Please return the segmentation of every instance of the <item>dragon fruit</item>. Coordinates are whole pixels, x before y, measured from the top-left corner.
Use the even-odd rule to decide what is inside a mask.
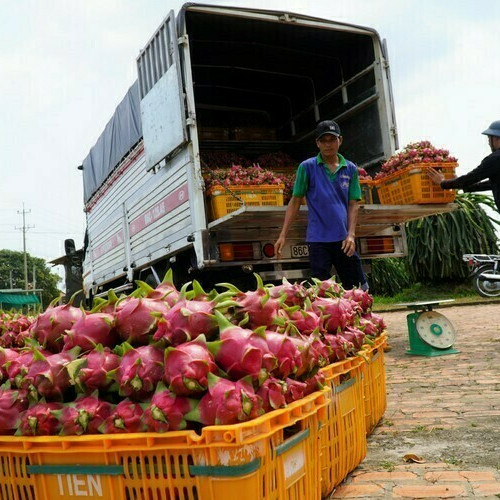
[[[42,347],[56,353],[61,351],[63,347],[65,334],[66,330],[70,330],[78,319],[82,318],[84,312],[79,308],[72,306],[72,299],[68,304],[57,306],[54,304],[59,300],[59,296],[50,304],[46,311],[38,316],[30,328],[30,332],[38,341]]]
[[[28,408],[28,404],[27,391],[23,390],[0,389],[0,435],[9,434],[13,434],[17,428],[19,416],[20,413]]]
[[[318,331],[314,331],[309,337],[305,337],[307,343],[309,347],[309,352],[312,362],[311,370],[313,370],[317,367],[321,367],[326,365],[329,363],[329,359],[331,355],[331,348],[327,343],[323,342],[320,336]]]
[[[262,402],[260,396],[256,395],[252,386],[251,382],[245,379],[235,382],[221,378],[210,373],[208,374],[209,384],[209,388],[207,393],[197,402],[193,402],[196,406],[189,413],[185,415],[185,419],[191,421],[199,422],[205,425],[227,425],[250,420],[257,417],[263,413]]]
[[[285,400],[287,404],[289,404],[302,398],[306,395],[307,385],[306,383],[289,378],[285,380],[287,388],[285,395]]]
[[[282,295],[286,296],[284,304],[290,307],[297,306],[303,307],[304,302],[308,295],[307,289],[305,287],[302,283],[296,283],[292,284],[284,277],[281,285],[274,286],[269,288],[269,292],[271,297],[275,299],[280,299]]]
[[[363,313],[368,312],[373,304],[373,298],[368,292],[363,290],[359,288],[353,288],[345,291],[343,297],[347,299],[353,300],[359,304],[361,308]]]
[[[173,282],[173,273],[171,267],[167,272],[162,282],[154,289],[146,283],[138,280],[137,283],[146,295],[147,298],[162,300],[170,307],[172,307],[178,302],[180,293],[175,286]]]
[[[374,313],[365,313],[362,317],[366,319],[367,319],[374,324],[377,332],[377,336],[382,334],[385,329],[386,329],[386,325],[382,317],[381,316]]]
[[[368,336],[377,336],[378,334],[378,326],[369,319],[362,316],[359,320],[359,328]]]
[[[333,334],[344,329],[348,325],[352,325],[356,314],[349,300],[338,298],[320,298],[322,297],[316,299],[312,304],[314,310],[323,314],[324,323],[324,327],[327,332]]]
[[[12,340],[12,346],[15,347],[21,348],[25,347],[29,347],[32,343],[32,338],[33,340],[32,333],[29,331],[22,331],[15,335],[13,339]]]
[[[165,313],[169,310],[169,306],[163,301],[149,298],[131,298],[127,303],[116,312],[116,329],[120,337],[124,340],[133,345],[142,345],[147,344],[149,335],[154,333],[157,327],[158,317]],[[153,313],[158,313],[158,315],[152,314]]]
[[[34,320],[32,317],[26,316],[24,314],[0,311],[0,330],[6,331],[10,331],[15,334],[22,332],[28,329]]]
[[[6,362],[3,367],[7,375],[7,379],[10,383],[12,387],[27,389],[29,385],[25,380],[25,377],[28,372],[33,361],[35,352],[37,352],[44,356],[49,356],[54,353],[41,349],[40,350],[32,349],[25,349],[20,351],[18,356]]]
[[[285,396],[287,389],[286,383],[283,381],[270,376],[259,388],[256,394],[262,398],[264,411],[267,412],[286,406]]]
[[[310,295],[312,299],[319,297],[340,297],[344,294],[344,290],[340,284],[332,277],[332,278],[322,281],[316,278],[311,278],[314,284],[309,290]]]
[[[17,336],[18,334],[12,331],[4,331],[0,336],[0,347],[3,348],[12,348],[17,347],[16,343]]]
[[[193,341],[182,344],[174,348],[173,347],[165,349],[165,380],[169,385],[169,389],[178,396],[185,396],[198,394],[205,391],[208,387],[208,381],[207,376],[209,372],[214,374],[218,373],[218,368],[214,361],[214,357],[210,352],[207,347],[204,335],[200,335]]]
[[[321,372],[317,372],[315,375],[305,380],[306,387],[304,395],[308,395],[319,390],[323,389],[326,383],[325,375]]]
[[[98,400],[97,391],[94,394],[77,398],[74,402],[65,405],[60,414],[60,420],[62,424],[61,435],[98,434],[100,427],[113,411],[113,405],[106,401]]]
[[[0,331],[0,348],[18,348],[29,347],[33,342],[33,336],[29,330],[25,330],[18,333],[14,331],[4,331],[2,334]]]
[[[340,361],[345,359],[349,356],[355,355],[356,350],[354,346],[351,341],[346,340],[341,334],[332,335],[334,334],[324,334],[324,341],[331,349],[330,361],[332,362]]]
[[[253,329],[262,326],[270,327],[274,324],[276,319],[283,304],[288,295],[284,294],[278,299],[272,298],[268,287],[265,287],[261,278],[258,274],[253,273],[257,280],[257,289],[254,291],[242,292],[232,284],[228,283],[221,283],[217,285],[227,288],[235,297],[235,302],[232,304],[238,308],[235,315],[236,322],[242,320],[248,314],[248,327]]]
[[[232,294],[225,293],[217,295],[212,301],[202,300],[189,300],[185,299],[185,286],[183,286],[179,300],[169,311],[163,314],[163,318],[159,321],[157,330],[154,336],[154,340],[166,340],[170,345],[175,346],[194,339],[203,333],[209,339],[216,335],[218,328],[218,324],[214,312],[216,307],[225,308],[229,303],[223,301]]]
[[[93,307],[92,311],[96,312],[100,312],[110,314],[116,314],[118,304],[122,304],[125,302],[125,298],[120,299],[116,294],[113,289],[109,289],[107,293],[107,300],[101,297],[94,297],[93,302]]]
[[[97,390],[106,392],[114,382],[106,375],[111,371],[116,369],[120,364],[121,359],[118,355],[113,353],[110,348],[99,345],[95,349],[68,364],[66,368],[70,377],[71,384],[76,386],[78,392],[87,394]]]
[[[4,367],[5,364],[10,362],[17,358],[20,354],[17,349],[7,348],[0,347],[0,383],[7,379],[8,375],[6,370]]]
[[[228,293],[220,294],[214,289],[209,293],[206,292],[201,285],[197,280],[193,280],[192,285],[192,290],[186,293],[186,297],[190,300],[205,301],[211,301],[215,299],[219,300],[219,295],[223,298],[232,296],[232,293]]]
[[[93,350],[99,344],[104,346],[113,347],[116,345],[117,335],[114,329],[115,322],[114,318],[111,314],[103,313],[88,313],[75,322],[71,330],[68,330],[64,342],[63,351],[67,351],[77,346],[81,348],[83,353]]]
[[[147,345],[134,348],[129,344],[125,343],[121,346],[123,353],[120,363],[117,369],[109,372],[108,375],[114,377],[119,386],[119,391],[120,395],[130,397],[135,400],[143,400],[148,397],[153,393],[158,382],[162,379],[164,374],[163,351],[152,345]]]
[[[342,337],[349,341],[353,344],[355,349],[358,350],[362,349],[364,341],[365,335],[363,331],[358,328],[351,326],[347,326],[341,333]]]
[[[261,369],[265,369],[269,372],[273,370],[277,364],[276,358],[269,348],[266,340],[265,327],[259,331],[252,331],[230,323],[220,312],[216,311],[215,314],[219,325],[220,333],[220,340],[208,343],[209,350],[214,354],[216,362],[228,375],[233,380],[238,380],[248,375],[254,380],[267,376]]]
[[[323,331],[323,319],[319,311],[314,311],[311,303],[309,299],[306,299],[303,308],[299,309],[293,308],[284,308],[288,321],[291,321],[297,330],[304,335],[309,335],[314,331]],[[286,320],[283,324],[287,324]]]
[[[75,350],[59,353],[51,354],[46,356],[35,350],[33,354],[33,360],[25,377],[25,382],[30,392],[30,397],[34,400],[38,400],[38,395],[52,401],[62,401],[65,392],[70,386],[70,379],[66,367],[68,363],[76,359],[80,348],[73,349]]]
[[[118,403],[112,412],[99,427],[99,432],[104,434],[125,433],[131,433],[142,432],[146,430],[144,419],[144,407],[147,405],[134,402],[128,399],[124,399]]]
[[[191,400],[185,397],[179,397],[171,392],[160,382],[149,404],[144,413],[144,421],[148,431],[153,432],[165,432],[185,429],[187,424],[183,416],[191,411],[193,406]]]
[[[277,367],[271,372],[278,378],[284,379],[290,375],[296,373],[302,366],[302,355],[299,349],[288,335],[270,331],[265,331],[266,341],[270,351],[277,357]]]
[[[291,341],[294,343],[302,358],[302,364],[294,374],[295,377],[307,376],[321,366],[325,366],[328,362],[331,350],[327,344],[325,344],[320,340],[318,335],[312,335],[309,337],[290,337]]]
[[[56,435],[61,431],[62,425],[59,416],[60,411],[65,407],[62,403],[48,402],[41,401],[25,410],[20,415],[20,422],[15,435],[34,436],[41,436]]]

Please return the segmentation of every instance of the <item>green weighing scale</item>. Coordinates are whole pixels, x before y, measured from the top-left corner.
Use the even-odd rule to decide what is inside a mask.
[[[459,353],[460,351],[452,347],[456,339],[456,332],[452,323],[443,315],[433,310],[433,306],[437,306],[441,303],[446,303],[453,302],[455,299],[446,299],[424,302],[419,302],[399,304],[415,311],[407,316],[407,320],[409,339],[409,349],[405,352],[410,355],[426,356],[431,357]]]

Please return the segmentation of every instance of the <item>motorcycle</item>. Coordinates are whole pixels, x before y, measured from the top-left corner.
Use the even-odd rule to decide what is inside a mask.
[[[471,271],[471,275],[473,279],[473,283],[475,288],[479,294],[484,297],[496,297],[500,296],[500,255],[474,254],[465,254],[461,257],[466,261]]]

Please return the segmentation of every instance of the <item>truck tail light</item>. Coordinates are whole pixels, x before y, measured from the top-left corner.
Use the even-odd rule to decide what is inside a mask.
[[[237,243],[222,243],[218,244],[220,260],[225,262],[232,261],[238,261],[257,260],[261,258],[261,252],[259,243],[249,242],[239,242]]]
[[[382,237],[368,237],[360,238],[360,247],[362,255],[376,254],[395,253],[395,247],[394,238],[391,236],[384,236]]]
[[[265,257],[271,258],[275,256],[275,250],[274,245],[270,243],[266,243],[263,247],[263,253]]]

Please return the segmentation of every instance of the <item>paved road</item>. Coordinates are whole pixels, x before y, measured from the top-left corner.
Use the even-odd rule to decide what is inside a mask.
[[[452,321],[457,330],[458,338],[455,347],[461,350],[459,354],[437,357],[408,356],[405,352],[407,347],[406,311],[384,313],[391,350],[385,354],[386,364],[388,406],[383,420],[368,439],[368,451],[366,459],[335,491],[331,498],[500,498],[500,304],[438,308],[440,312]],[[408,463],[402,458],[407,454],[416,454],[425,463]]]

